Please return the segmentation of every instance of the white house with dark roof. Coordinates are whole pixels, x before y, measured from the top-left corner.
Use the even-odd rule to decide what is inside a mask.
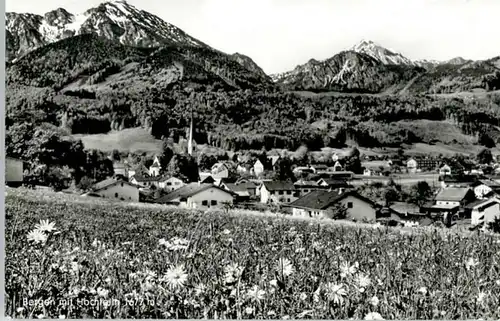
[[[225,203],[233,204],[234,200],[235,194],[220,187],[210,184],[190,183],[156,200],[156,203],[177,205],[184,208],[199,209],[219,208],[223,207]]]
[[[159,187],[163,189],[168,192],[171,192],[182,187],[186,185],[186,183],[182,180],[176,177],[170,177],[164,176],[159,182]]]
[[[496,217],[500,217],[500,200],[495,196],[489,198],[477,200],[467,205],[465,208],[470,215],[471,219],[471,225],[475,226],[483,222],[486,227],[489,222],[493,222]]]
[[[329,210],[333,208],[336,204],[340,204],[346,207],[347,213],[347,218],[359,221],[367,220],[370,221],[375,221],[377,217],[377,211],[380,207],[379,205],[353,191],[349,191],[335,190],[331,191],[323,190],[317,190],[308,194],[285,206],[292,208],[292,216],[323,218],[329,218]]]
[[[297,190],[292,182],[280,181],[264,181],[259,188],[260,202],[265,204],[269,202],[278,203],[289,203],[295,201],[299,196]]]
[[[90,192],[105,198],[115,199],[124,201],[139,202],[139,187],[133,184],[126,181],[113,178],[110,178],[95,184],[92,188]]]

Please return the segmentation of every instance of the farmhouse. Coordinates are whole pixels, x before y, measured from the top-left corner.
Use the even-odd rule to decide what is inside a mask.
[[[217,186],[210,184],[190,183],[156,200],[156,203],[177,205],[184,208],[198,209],[221,208],[225,203],[232,204],[235,196],[233,193]]]
[[[159,180],[159,187],[163,189],[168,192],[171,192],[185,185],[184,181],[176,177],[167,177],[165,176]]]
[[[348,183],[344,180],[340,179],[326,178],[322,178],[316,182],[316,185],[323,187],[335,189],[338,188],[347,188],[349,187]]]
[[[116,199],[126,201],[139,202],[139,188],[135,185],[123,180],[113,179],[115,178],[110,178],[96,184],[92,187],[91,192],[105,198]]]
[[[378,207],[375,203],[353,191],[343,192],[339,190],[334,191],[316,190],[304,196],[288,205],[292,210],[293,216],[309,217],[326,218],[330,218],[330,210],[337,204],[342,204],[347,209],[347,218],[359,221],[366,220],[371,221],[375,221],[376,219]]]
[[[471,225],[476,225],[482,222],[486,224],[493,221],[496,217],[500,217],[500,201],[495,196],[490,198],[481,200],[478,200],[467,205],[466,209],[471,218]]]
[[[216,178],[220,179],[229,177],[229,166],[223,163],[217,163],[213,165],[211,169],[211,173],[215,180]]]
[[[263,157],[258,158],[254,164],[252,169],[255,176],[260,176],[264,172],[273,170],[274,167],[279,159],[279,156],[269,156],[265,158]]]
[[[415,168],[422,170],[429,170],[433,171],[433,170],[437,169],[437,168],[439,164],[437,160],[436,159],[428,158],[418,158],[416,159],[417,167]]]
[[[232,183],[222,183],[220,187],[221,187],[237,195],[237,199],[240,200],[248,200],[250,197],[250,193],[246,187],[243,184],[239,185]]]
[[[128,177],[131,178],[131,177],[136,175],[143,176],[149,175],[149,171],[143,164],[139,164],[133,167],[128,170]]]
[[[292,182],[280,181],[266,181],[262,183],[259,189],[260,196],[261,202],[265,204],[269,202],[278,203],[288,203],[292,202],[297,199],[298,195],[295,187]]]
[[[18,159],[15,159],[10,157],[6,157],[5,160],[5,183],[9,186],[18,186],[22,185],[23,181],[23,161]]]
[[[433,204],[426,205],[421,208],[421,212],[428,213],[432,217],[442,217],[445,222],[450,223],[453,218],[457,215],[464,214],[460,211],[465,206],[475,200],[475,196],[473,190],[469,188],[444,188],[437,194],[434,200]]]
[[[255,196],[256,194],[257,185],[253,182],[236,182],[236,186],[237,185],[240,187],[238,188],[243,188],[247,190],[250,196]]]
[[[130,178],[131,183],[144,188],[150,188],[154,186],[154,187],[158,188],[160,187],[160,183],[161,177],[154,177],[147,176],[135,175]]]
[[[314,173],[322,172],[326,172],[328,170],[328,166],[319,164],[320,165],[311,165],[310,168],[313,172]]]
[[[412,158],[407,161],[406,166],[409,173],[416,173],[418,166],[417,161],[414,159]]]

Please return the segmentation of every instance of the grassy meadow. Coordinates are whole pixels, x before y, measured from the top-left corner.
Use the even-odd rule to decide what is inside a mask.
[[[240,211],[227,212],[184,210],[158,205],[122,203],[63,194],[19,189],[7,189],[6,204],[6,315],[16,318],[137,318],[342,319],[500,319],[500,241],[495,236],[448,232],[434,228],[407,230],[388,229],[377,226],[333,223],[305,219],[297,220],[274,214],[253,214]]]

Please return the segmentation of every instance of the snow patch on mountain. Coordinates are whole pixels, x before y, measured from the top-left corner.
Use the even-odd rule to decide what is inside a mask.
[[[387,65],[391,64],[394,65],[415,65],[412,61],[401,54],[383,47],[370,40],[363,40],[356,45],[349,49],[354,52],[366,54],[379,61]]]

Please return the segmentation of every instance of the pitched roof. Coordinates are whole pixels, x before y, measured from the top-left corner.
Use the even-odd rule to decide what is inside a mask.
[[[257,186],[258,185],[253,182],[246,182],[244,183],[236,183],[236,185],[242,187],[240,188],[249,189],[253,189],[257,187]]]
[[[447,188],[443,189],[436,195],[435,200],[438,201],[462,201],[470,190],[469,188],[463,188],[457,187],[459,188]]]
[[[344,198],[348,196],[352,196],[362,200],[374,206],[377,206],[374,202],[360,195],[354,191],[350,190],[350,191],[339,192],[339,190],[335,191],[316,190],[309,193],[293,202],[288,205],[290,207],[294,207],[316,209],[325,209]]]
[[[486,199],[482,199],[474,201],[466,205],[465,208],[470,209],[472,209],[478,207],[482,207],[481,205],[486,206],[484,205],[489,205],[489,203],[500,203],[500,202],[498,199],[494,198],[490,198]]]
[[[290,190],[295,190],[295,187],[292,182],[284,181],[266,181],[262,183],[265,186],[267,190],[271,191]]]
[[[317,185],[319,185],[321,181],[323,181],[330,186],[337,186],[341,187],[346,186],[348,185],[346,181],[338,179],[328,178],[323,178],[319,180],[318,179]]]
[[[97,183],[92,187],[92,191],[95,192],[101,190],[105,188],[110,187],[119,183],[123,183],[128,185],[130,186],[137,187],[137,186],[131,183],[121,179],[111,178],[109,178]]]
[[[160,198],[155,201],[157,203],[168,203],[180,198],[187,198],[201,192],[210,188],[215,188],[229,194],[233,195],[235,194],[212,184],[208,184],[190,183]]]
[[[236,192],[247,192],[247,188],[242,184],[226,183],[223,184],[231,191]]]
[[[166,178],[166,176],[147,176],[135,175],[131,177],[134,179],[138,182],[147,182],[164,181]]]
[[[402,202],[396,202],[390,206],[390,209],[396,211],[396,212],[401,214],[410,213],[419,213],[420,209],[419,206],[413,204]]]

